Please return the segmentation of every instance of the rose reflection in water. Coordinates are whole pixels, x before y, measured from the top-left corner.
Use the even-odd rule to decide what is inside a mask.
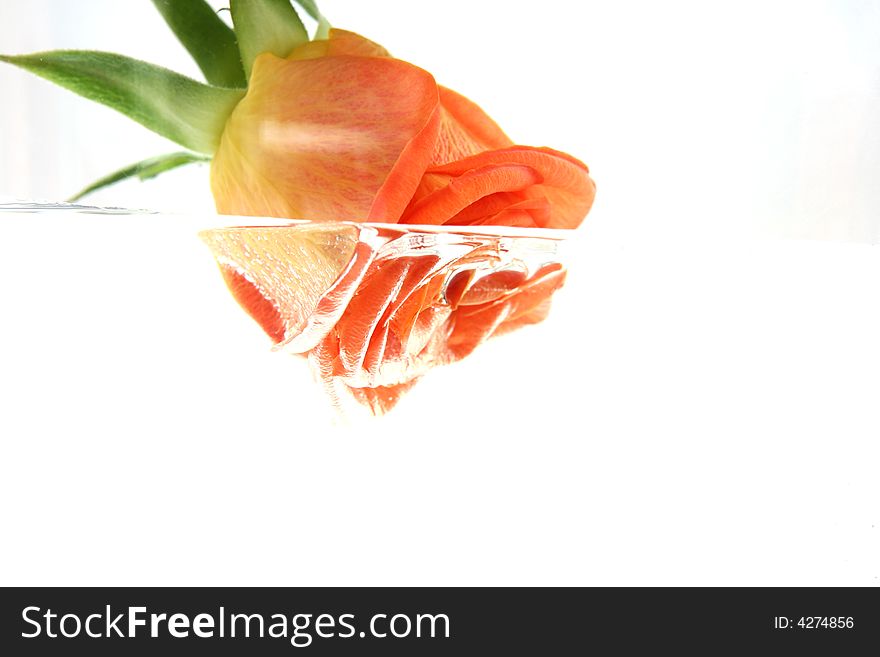
[[[455,229],[381,224],[292,222],[283,225],[219,228],[200,234],[215,255],[232,294],[274,341],[276,348],[308,356],[316,375],[340,409],[352,398],[377,415],[387,412],[414,383],[432,367],[462,360],[488,338],[543,320],[548,314],[552,294],[564,284],[566,272],[557,250],[567,231],[505,228]]]

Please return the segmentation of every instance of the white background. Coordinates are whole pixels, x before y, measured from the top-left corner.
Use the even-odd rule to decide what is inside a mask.
[[[570,280],[547,323],[489,343],[466,362],[430,373],[389,417],[373,422],[336,423],[302,362],[269,351],[268,339],[231,301],[195,232],[218,221],[210,216],[120,218],[5,218],[0,229],[0,290],[4,304],[0,356],[0,523],[0,584],[875,584],[879,577],[880,312],[878,303],[880,212],[880,44],[876,40],[879,6],[871,2],[680,3],[458,2],[434,3],[325,0],[322,7],[333,23],[366,34],[480,103],[518,142],[564,149],[589,163],[599,187],[595,208],[573,242]],[[0,195],[61,199],[107,171],[175,147],[119,116],[5,66],[0,69]],[[0,1],[0,52],[72,47],[117,50],[192,74],[196,71],[149,2],[35,0],[25,4]],[[192,168],[149,182],[120,185],[93,200],[114,205],[211,212],[206,168]]]

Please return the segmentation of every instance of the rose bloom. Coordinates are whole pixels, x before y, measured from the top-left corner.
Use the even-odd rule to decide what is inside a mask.
[[[285,60],[266,52],[255,59],[246,96],[228,119],[211,167],[212,189],[219,213],[294,218],[324,221],[363,221],[433,225],[500,225],[575,229],[591,207],[596,189],[585,164],[554,149],[516,146],[478,106],[457,93],[438,85],[431,74],[409,63],[392,58],[384,48],[356,34],[334,29],[327,40],[314,41],[297,48]]]
[[[377,415],[386,411],[431,367],[460,360],[487,338],[545,318],[552,293],[562,285],[566,272],[551,250],[539,251],[537,259],[516,252],[516,239],[479,226],[570,229],[578,226],[592,205],[595,186],[584,163],[556,150],[515,145],[475,103],[437,84],[429,72],[392,57],[382,47],[354,33],[332,29],[328,39],[303,44],[284,59],[266,52],[255,59],[247,93],[228,119],[211,168],[212,189],[219,213],[298,219],[332,223],[209,230],[203,235],[218,259],[231,292],[278,346],[307,356],[334,399],[347,392]],[[373,227],[373,223],[414,225],[412,230]],[[415,226],[450,226],[446,232],[419,231]]]

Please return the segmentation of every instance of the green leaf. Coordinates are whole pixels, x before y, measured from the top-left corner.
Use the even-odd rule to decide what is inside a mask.
[[[167,171],[188,164],[200,162],[209,162],[210,158],[195,153],[185,152],[176,152],[147,159],[124,168],[100,179],[79,192],[67,201],[74,202],[93,192],[132,177],[137,177],[141,180],[147,180]]]
[[[249,78],[255,58],[261,53],[270,52],[279,57],[285,57],[296,47],[309,41],[308,34],[290,0],[230,0],[230,9],[245,72]]]
[[[238,45],[233,30],[219,17],[205,0],[152,0],[154,4],[172,30],[194,59],[210,84],[223,87],[246,87],[247,83],[241,63]]]
[[[244,94],[244,90],[225,89],[206,85],[164,68],[116,54],[90,51],[53,51],[19,56],[0,56],[0,60],[10,63],[49,80],[80,95],[113,108],[161,135],[193,151],[210,154],[216,150],[227,118]]]
[[[328,38],[331,25],[321,13],[315,0],[293,0],[304,9],[309,16],[318,22],[318,28],[314,38],[317,39],[324,39]]]

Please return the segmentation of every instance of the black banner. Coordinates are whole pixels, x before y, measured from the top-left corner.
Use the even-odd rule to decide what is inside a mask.
[[[2,590],[0,655],[48,655],[78,653],[94,655],[156,654],[165,656],[202,654],[271,655],[360,655],[576,654],[596,649],[627,655],[651,645],[658,652],[706,654],[733,648],[757,655],[771,650],[783,653],[865,654],[863,650],[880,647],[880,594],[877,589],[676,588],[672,589],[424,588],[213,588],[191,589],[141,588],[36,588]]]

